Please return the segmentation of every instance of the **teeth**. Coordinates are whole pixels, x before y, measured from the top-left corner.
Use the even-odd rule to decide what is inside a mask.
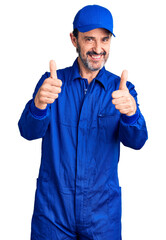
[[[101,56],[100,55],[96,56],[92,55],[92,58],[96,59],[100,59]]]

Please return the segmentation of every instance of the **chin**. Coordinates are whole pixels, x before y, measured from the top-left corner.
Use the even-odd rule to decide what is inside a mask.
[[[92,71],[98,71],[102,69],[105,64],[105,62],[101,64],[99,65],[101,66],[95,66],[89,63],[88,65],[88,69]]]

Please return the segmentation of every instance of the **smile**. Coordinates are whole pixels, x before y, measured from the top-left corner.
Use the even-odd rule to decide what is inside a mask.
[[[94,54],[96,55],[90,54],[88,55],[94,60],[100,60],[102,57],[102,55],[98,55]]]

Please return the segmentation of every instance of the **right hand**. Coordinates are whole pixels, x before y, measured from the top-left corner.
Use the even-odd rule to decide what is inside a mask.
[[[40,109],[45,109],[47,106],[47,104],[52,104],[58,97],[58,95],[61,91],[62,81],[57,78],[56,68],[56,64],[54,60],[51,60],[50,63],[50,77],[44,80],[43,84],[42,85],[39,89],[35,97],[35,98],[34,102],[36,107]]]

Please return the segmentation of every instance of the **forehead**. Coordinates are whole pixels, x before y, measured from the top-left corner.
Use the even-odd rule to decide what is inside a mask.
[[[79,32],[79,35],[83,37],[85,36],[98,37],[103,37],[111,35],[109,34],[111,33],[107,30],[103,28],[96,28],[98,29],[94,29],[90,31],[86,32],[82,33],[84,32]]]

